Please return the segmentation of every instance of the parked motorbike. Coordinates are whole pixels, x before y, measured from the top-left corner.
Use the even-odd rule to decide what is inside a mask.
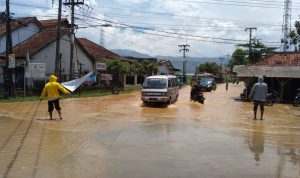
[[[293,106],[297,107],[300,103],[300,87],[299,89],[298,87],[297,92],[294,98],[293,102]]]
[[[240,93],[240,98],[244,100],[248,99],[246,97],[246,90],[245,88],[241,94]]]
[[[191,100],[195,102],[197,101],[198,102],[202,104],[204,104],[205,97],[204,96],[203,91],[198,91],[200,92],[191,93]]]
[[[271,91],[273,92],[267,94],[266,105],[272,106],[274,103],[279,103],[280,101],[279,93],[275,90]]]

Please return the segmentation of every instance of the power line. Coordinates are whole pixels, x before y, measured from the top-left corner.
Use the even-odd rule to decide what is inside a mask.
[[[283,9],[283,8],[276,5],[255,5],[254,3],[252,4],[248,3],[248,4],[239,3],[238,1],[229,1],[221,0],[217,1],[219,0],[214,0],[215,2],[200,1],[186,0],[172,0],[175,1],[186,2],[202,4],[206,4],[219,5],[230,6],[247,7],[264,8],[270,8],[279,9]],[[297,6],[292,9],[300,9],[300,7]]]
[[[222,38],[210,37],[197,35],[185,34],[173,32],[163,31],[165,30],[160,30],[149,28],[134,26],[129,25],[122,23],[115,22],[101,19],[94,17],[90,17],[85,15],[83,16],[88,17],[92,19],[103,21],[116,24],[117,25],[121,25],[120,27],[124,28],[128,28],[144,30],[148,30],[158,32],[170,34],[176,35],[187,36],[185,35],[192,37],[202,38],[209,39],[221,40],[228,41],[234,41],[245,42],[245,40],[240,40],[232,39]]]
[[[84,15],[86,17],[91,18],[95,20],[108,22],[113,23],[117,25],[123,25],[123,27],[121,26],[116,26],[114,27],[123,28],[139,29],[142,30],[149,30],[157,32],[167,33],[168,34],[185,36],[186,34],[171,32],[164,31],[162,30],[158,30],[150,28],[139,27],[135,26],[131,26],[126,24],[110,21],[97,18],[93,17],[91,17]],[[187,36],[199,38],[204,38],[217,40],[221,40],[234,41],[245,42],[245,40],[226,39],[224,38],[217,38],[202,36],[193,35],[189,35]],[[95,25],[91,27],[103,26],[103,24],[98,24],[100,25]],[[87,27],[78,27],[81,28],[89,28]],[[236,43],[229,43],[232,44],[238,44]],[[222,43],[220,42],[218,41],[218,43]],[[148,32],[147,32],[148,34],[150,33]],[[154,35],[159,35],[157,34],[156,34]],[[212,42],[217,42],[215,41],[214,41]],[[151,34],[153,34],[152,32]],[[168,37],[170,37],[169,35]]]
[[[142,13],[158,15],[176,17],[180,17],[181,19],[171,19],[169,18],[167,19],[168,21],[173,20],[171,21],[177,20],[182,22],[182,17],[184,20],[189,19],[196,19],[197,21],[210,20],[212,20],[207,22],[210,23],[212,22],[210,21],[228,21],[236,23],[250,23],[252,24],[257,22],[245,21],[239,21],[230,19],[216,18],[206,18],[198,16],[187,16],[183,15],[171,14],[156,12],[142,11],[138,11],[134,10],[134,11],[126,9],[110,7],[105,7],[102,9],[106,9],[105,8],[118,10],[118,12],[125,12],[122,14],[119,14],[111,13],[111,11],[107,13],[100,12],[100,11],[94,8],[91,8],[94,10],[100,13],[100,14],[107,15],[107,14],[114,15],[120,17],[124,16],[125,17],[130,17],[129,21],[132,18],[137,18],[148,19],[148,18],[152,20],[156,18],[152,16],[150,17],[141,16],[137,14],[135,16],[135,13]],[[275,24],[261,24],[264,25],[269,26]],[[160,16],[157,18],[161,20],[163,18]],[[129,15],[125,14],[126,12],[130,13]],[[276,24],[277,26],[281,26],[281,24]],[[187,20],[190,21],[192,20]]]

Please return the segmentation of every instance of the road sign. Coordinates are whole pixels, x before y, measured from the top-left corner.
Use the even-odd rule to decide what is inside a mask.
[[[101,80],[112,80],[112,75],[110,74],[101,74],[100,76]]]
[[[8,59],[9,57],[9,64],[8,68],[15,68],[15,54],[9,54]]]
[[[106,63],[102,63],[98,62],[96,64],[96,70],[106,70],[107,68]]]
[[[26,69],[25,73],[25,77],[28,78],[45,78],[46,72],[46,64],[44,63],[30,63],[28,68]]]

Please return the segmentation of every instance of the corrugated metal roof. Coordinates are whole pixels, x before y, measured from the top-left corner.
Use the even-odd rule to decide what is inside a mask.
[[[254,77],[263,76],[271,78],[300,78],[300,66],[279,67],[274,67],[258,66],[254,66],[236,65],[238,66],[234,66],[233,71],[236,72],[239,77]]]

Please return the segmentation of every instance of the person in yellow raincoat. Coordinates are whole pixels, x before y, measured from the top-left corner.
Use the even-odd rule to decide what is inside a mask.
[[[70,94],[70,92],[64,88],[61,84],[57,82],[57,78],[55,75],[51,75],[49,78],[49,82],[45,85],[41,94],[40,99],[41,100],[45,97],[49,98],[48,99],[48,110],[50,118],[51,121],[52,119],[52,113],[55,106],[55,110],[56,109],[59,115],[60,121],[62,118],[61,108],[59,104],[59,100],[61,97],[59,93],[59,91],[61,91],[65,94]],[[54,105],[54,107],[52,106]]]

